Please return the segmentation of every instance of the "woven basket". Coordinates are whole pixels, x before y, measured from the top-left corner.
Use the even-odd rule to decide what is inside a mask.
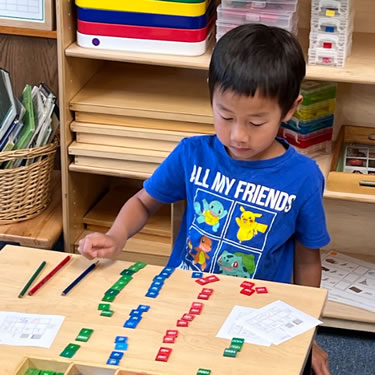
[[[0,164],[9,161],[26,160],[25,166],[6,169],[0,169],[0,224],[9,224],[29,219],[38,215],[47,207],[51,199],[51,176],[54,166],[54,160],[58,144],[57,140],[53,143],[41,147],[4,152],[0,153]]]

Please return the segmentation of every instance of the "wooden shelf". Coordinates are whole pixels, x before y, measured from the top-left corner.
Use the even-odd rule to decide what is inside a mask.
[[[184,121],[213,124],[213,119],[205,72],[181,69],[167,69],[163,67],[156,67],[130,64],[124,67],[124,64],[108,63],[94,76],[70,102],[70,109],[76,111],[105,114],[161,119],[166,120]],[[180,88],[183,81],[183,89]]]
[[[55,31],[42,30],[25,28],[6,26],[0,26],[0,34],[5,34],[14,35],[25,36],[36,37],[53,39],[57,39],[57,32]]]
[[[375,34],[369,33],[353,33],[353,46],[351,55],[347,60],[345,67],[341,68],[307,65],[307,70],[306,79],[369,84],[375,84],[375,69],[373,68],[375,64]],[[176,67],[194,69],[208,70],[209,63],[212,52],[212,46],[204,55],[196,57],[191,57],[137,53],[103,50],[90,49],[79,47],[76,43],[72,43],[65,51],[66,56],[94,59],[117,61],[144,64]],[[299,38],[307,56],[308,40],[308,31],[301,29]]]
[[[40,214],[32,219],[13,224],[4,225],[0,225],[0,241],[17,243],[24,246],[41,248],[46,249],[51,249],[59,237],[63,230],[62,219],[61,186],[60,173],[56,171],[53,176],[52,184],[51,188],[52,192],[52,199],[47,209]]]

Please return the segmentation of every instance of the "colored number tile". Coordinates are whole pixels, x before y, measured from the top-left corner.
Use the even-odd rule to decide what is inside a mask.
[[[202,310],[198,308],[190,308],[189,313],[190,314],[196,315],[200,315]]]
[[[159,290],[163,287],[164,283],[163,281],[160,281],[156,280],[158,281],[153,281],[150,287],[150,288],[153,287],[158,287],[159,289]]]
[[[109,358],[106,363],[108,365],[113,365],[118,366],[120,362],[120,360],[119,359]]]
[[[116,336],[115,341],[115,343],[127,343],[128,337],[126,336]]]
[[[145,268],[146,266],[148,264],[140,261],[137,262],[133,265],[139,269],[139,270]]]
[[[128,270],[133,271],[134,271],[134,273],[138,272],[139,270],[139,268],[137,266],[133,265],[129,267]]]
[[[49,370],[41,370],[39,375],[54,375],[56,374],[55,371]]]
[[[155,359],[156,361],[160,361],[167,362],[169,357],[168,355],[161,354],[157,354],[156,358]]]
[[[229,348],[226,348],[224,351],[223,356],[228,357],[236,357],[237,353],[237,350]]]
[[[128,348],[128,343],[124,342],[119,342],[115,344],[115,350],[119,350],[126,351]]]
[[[210,295],[202,293],[200,293],[197,298],[200,299],[204,300],[208,300],[210,296]]]
[[[158,292],[152,291],[148,291],[145,296],[151,298],[156,298],[159,294]]]
[[[164,347],[160,347],[159,352],[158,350],[158,354],[170,355],[172,351],[172,349],[170,348]]]
[[[154,281],[160,281],[164,283],[165,279],[165,277],[158,275],[154,277],[153,280]]]
[[[243,281],[240,285],[242,288],[251,289],[255,286],[255,283],[248,281]]]
[[[204,369],[200,368],[197,373],[196,375],[209,375],[211,374],[211,370],[207,369]]]
[[[181,319],[184,320],[188,321],[192,321],[194,319],[195,315],[191,314],[187,314],[185,313],[182,317]]]
[[[237,351],[237,352],[241,351],[242,347],[242,345],[236,344],[231,344],[230,347],[230,349],[233,349]]]
[[[106,311],[110,310],[110,304],[108,303],[101,303],[99,304],[98,305],[98,310],[104,311],[105,309]]]
[[[212,288],[203,288],[201,292],[201,293],[209,295],[212,295],[214,291]]]
[[[82,329],[81,329],[77,337],[76,336],[76,341],[78,341],[87,342],[91,336],[93,332],[93,329],[90,329],[84,328]]]
[[[102,301],[107,302],[112,302],[114,301],[116,296],[112,295],[105,295],[102,299]]]
[[[240,293],[245,295],[250,296],[255,293],[255,290],[251,289],[243,288],[240,292]]]
[[[117,296],[119,293],[119,291],[115,289],[112,288],[108,289],[105,293],[105,295],[112,296]]]
[[[120,273],[123,277],[124,275],[129,276],[131,276],[136,272],[128,269],[125,269]]]
[[[210,283],[212,282],[216,282],[220,280],[216,275],[211,275],[204,278],[204,279]]]
[[[68,358],[72,358],[76,352],[80,347],[80,345],[76,344],[68,344],[65,348],[60,354],[60,356]]]
[[[141,304],[138,306],[138,310],[141,311],[145,312],[149,311],[150,307],[149,305],[145,305]]]
[[[197,281],[195,282],[201,285],[205,285],[209,283],[209,281],[208,281],[204,278],[201,278],[194,280]]]
[[[180,327],[187,327],[189,326],[189,322],[185,320],[179,319],[181,320],[177,320],[177,326]]]
[[[134,329],[136,328],[138,323],[134,321],[127,320],[124,324],[123,327],[128,328]]]
[[[201,309],[203,308],[203,303],[201,302],[193,302],[191,306],[192,308],[196,308]]]
[[[166,336],[171,336],[178,337],[178,330],[167,330],[166,332]]]
[[[28,368],[24,375],[40,375],[40,370],[38,369],[33,368],[29,368],[29,370]]]
[[[124,354],[123,352],[117,351],[112,351],[109,358],[117,359],[121,360]]]
[[[176,337],[174,336],[164,336],[163,339],[163,343],[175,343]]]
[[[137,309],[133,309],[129,312],[131,313],[129,314],[131,317],[136,316],[141,317],[142,315],[142,311],[141,311]]]
[[[266,287],[256,287],[255,289],[258,294],[264,294],[268,293],[268,291]]]
[[[110,310],[103,310],[100,315],[103,316],[108,317],[112,317],[112,316],[114,313],[114,311]]]
[[[203,277],[203,273],[201,272],[192,272],[192,278],[201,278]]]
[[[244,344],[245,340],[246,339],[242,338],[233,337],[231,341],[231,344],[237,344],[242,346]]]
[[[159,286],[151,285],[148,291],[149,292],[154,292],[158,294],[159,294],[159,292],[161,288],[161,286]]]

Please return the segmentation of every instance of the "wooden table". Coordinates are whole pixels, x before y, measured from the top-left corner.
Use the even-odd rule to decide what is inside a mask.
[[[114,314],[111,318],[101,316],[97,309],[103,295],[120,277],[120,272],[132,264],[121,261],[104,261],[66,296],[61,296],[61,291],[88,266],[89,261],[75,254],[70,262],[31,297],[27,295],[21,299],[17,298],[18,294],[42,260],[48,261],[41,278],[67,255],[63,253],[8,245],[0,253],[0,311],[8,311],[38,314],[56,314],[65,316],[64,322],[50,349],[1,345],[0,351],[0,366],[2,375],[13,375],[24,357],[34,357],[68,364],[59,354],[69,343],[79,343],[74,341],[81,328],[91,328],[95,330],[88,343],[80,343],[81,347],[69,362],[74,362],[76,370],[66,371],[67,375],[81,373],[91,375],[120,374],[124,375],[139,374],[182,375],[196,375],[199,368],[212,369],[211,375],[243,374],[260,375],[288,375],[301,374],[308,356],[315,330],[311,330],[280,345],[268,347],[245,344],[235,358],[223,357],[223,351],[231,344],[229,340],[216,338],[217,332],[235,305],[259,308],[279,299],[317,318],[321,315],[327,296],[327,291],[320,289],[260,281],[255,281],[257,286],[267,286],[269,294],[255,294],[249,297],[239,293],[243,279],[219,275],[220,281],[207,285],[215,290],[209,301],[204,301],[203,312],[191,322],[189,327],[176,327],[177,320],[190,309],[192,302],[198,301],[197,296],[203,287],[194,282],[189,271],[176,270],[165,283],[157,299],[144,297],[154,277],[163,267],[148,265],[134,275],[130,283],[125,287],[111,304]],[[105,364],[114,346],[114,338],[118,335],[128,336],[129,347],[120,363],[120,370]],[[136,329],[123,328],[124,321],[128,319],[131,309],[137,308],[139,304],[151,305]],[[172,347],[173,351],[167,363],[154,361],[160,346]],[[167,329],[179,329],[179,336],[174,344],[163,344],[162,339]],[[85,371],[76,369],[82,362],[99,368]]]

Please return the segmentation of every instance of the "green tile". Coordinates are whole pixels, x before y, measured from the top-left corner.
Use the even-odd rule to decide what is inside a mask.
[[[113,302],[115,300],[116,296],[114,295],[105,295],[102,299],[102,301],[107,302]]]
[[[135,272],[135,271],[129,269],[125,269],[121,272],[121,276],[122,275],[132,276]]]
[[[41,370],[40,375],[56,375],[55,371],[47,370]]]
[[[242,346],[244,344],[245,340],[242,338],[238,338],[234,337],[233,339],[232,337],[231,344],[237,344]]]
[[[223,355],[227,357],[236,357],[237,353],[237,350],[229,348],[226,348],[224,351]]]
[[[69,358],[73,357],[76,352],[80,347],[80,345],[76,344],[71,344],[70,342],[60,354],[60,356],[64,357]]]
[[[102,316],[111,317],[113,315],[114,311],[110,310],[103,310],[100,315]]]
[[[237,352],[241,351],[242,347],[242,345],[236,344],[235,343],[230,345],[230,349],[233,349],[237,351]]]
[[[92,334],[93,333],[93,329],[82,328],[81,330],[76,338],[76,341],[80,341],[87,342]]]
[[[100,303],[98,306],[98,310],[110,310],[110,304],[108,303]]]
[[[35,368],[29,368],[29,370],[28,368],[24,374],[25,375],[40,375],[40,370]]]
[[[204,369],[200,368],[197,373],[196,375],[209,375],[211,374],[211,370],[207,369]]]
[[[111,288],[109,289],[105,292],[106,297],[107,296],[117,296],[119,293],[119,291]]]

